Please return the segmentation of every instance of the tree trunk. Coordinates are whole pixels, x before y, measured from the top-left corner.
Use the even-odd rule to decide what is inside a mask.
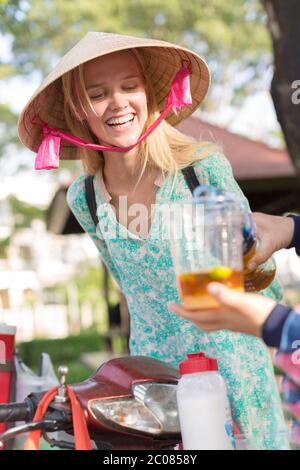
[[[300,76],[300,0],[261,0],[267,13],[268,21],[268,28],[272,38],[274,54],[274,74],[271,86],[271,93],[275,108],[278,120],[282,128],[290,156],[296,169],[299,182],[300,182]]]

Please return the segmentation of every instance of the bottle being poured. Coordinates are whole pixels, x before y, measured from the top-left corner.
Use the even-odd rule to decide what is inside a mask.
[[[243,242],[243,267],[244,289],[248,292],[255,292],[265,289],[274,279],[276,271],[276,265],[273,256],[253,270],[250,270],[248,266],[249,262],[259,248],[259,241],[256,234],[256,228],[250,212],[245,210],[241,202],[234,194],[220,190],[211,186],[201,185],[196,188],[193,193],[194,201],[198,204],[203,204],[204,214],[209,213],[214,213],[217,207],[220,214],[220,206],[225,213],[230,209],[231,212],[235,210],[237,214],[243,212],[243,224],[242,228]]]
[[[276,273],[276,265],[273,257],[270,257],[267,261],[260,265],[254,270],[250,270],[248,267],[248,263],[255,254],[259,247],[259,241],[256,235],[256,228],[250,213],[245,213],[245,223],[243,229],[243,235],[244,239],[243,243],[244,263],[244,286],[246,291],[251,292],[263,290],[273,281]]]

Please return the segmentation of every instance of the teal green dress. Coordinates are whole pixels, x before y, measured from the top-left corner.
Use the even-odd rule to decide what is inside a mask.
[[[260,448],[277,448],[285,446],[282,441],[278,441],[277,434],[284,426],[283,416],[280,399],[275,380],[269,352],[261,340],[251,336],[225,331],[206,333],[199,329],[193,324],[170,312],[167,307],[167,301],[180,303],[180,299],[170,252],[169,240],[162,235],[160,211],[156,208],[171,201],[192,198],[182,172],[167,175],[156,195],[156,205],[148,238],[141,238],[117,222],[115,213],[96,177],[94,179],[99,224],[96,228],[90,216],[86,201],[84,182],[85,175],[80,176],[69,188],[67,198],[70,209],[84,230],[93,240],[104,262],[118,283],[126,297],[130,313],[130,354],[135,355],[144,355],[166,362],[176,367],[186,358],[186,354],[201,351],[218,360],[220,370],[227,383],[233,417],[241,432],[257,436]],[[248,202],[233,177],[231,167],[227,159],[221,154],[214,154],[195,163],[194,167],[199,181],[235,193],[248,208]],[[279,282],[276,278],[269,288],[262,293],[277,300],[282,296]]]

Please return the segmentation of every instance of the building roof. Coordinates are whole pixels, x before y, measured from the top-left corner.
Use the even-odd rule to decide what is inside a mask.
[[[197,139],[213,141],[222,147],[224,153],[229,160],[233,168],[233,172],[237,180],[288,177],[296,177],[296,172],[286,149],[275,149],[261,142],[253,140],[238,134],[231,132],[224,128],[205,122],[198,118],[194,117],[189,117],[177,126],[178,130]]]

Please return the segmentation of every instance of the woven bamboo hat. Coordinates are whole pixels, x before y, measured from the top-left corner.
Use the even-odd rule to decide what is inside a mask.
[[[181,109],[178,114],[170,113],[166,119],[171,125],[176,125],[194,112],[206,95],[210,84],[210,75],[208,67],[204,60],[195,53],[183,47],[163,41],[101,32],[89,32],[68,52],[64,56],[35,92],[21,113],[18,124],[19,136],[23,144],[36,153],[43,138],[42,129],[42,121],[50,127],[57,128],[68,133],[72,133],[65,122],[63,107],[64,100],[61,77],[66,73],[80,65],[93,59],[114,52],[135,48],[140,48],[146,64],[147,75],[152,84],[160,111],[162,110],[173,79],[183,62],[188,62],[191,69],[190,81],[192,101],[192,105]],[[64,140],[61,150],[61,159],[76,159],[78,153],[76,147]]]

